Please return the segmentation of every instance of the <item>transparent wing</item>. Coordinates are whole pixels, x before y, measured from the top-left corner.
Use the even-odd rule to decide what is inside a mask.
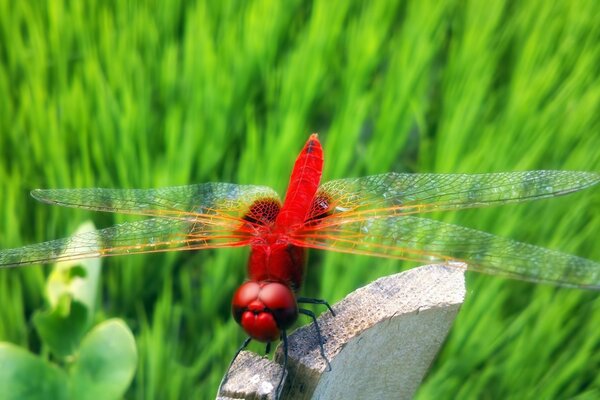
[[[600,174],[591,172],[561,171],[528,171],[519,172],[480,174],[412,174],[390,173],[366,177],[336,180],[324,183],[319,189],[305,225],[293,235],[294,243],[301,246],[351,253],[403,259],[419,262],[436,262],[461,261],[468,264],[468,268],[481,272],[540,282],[549,282],[562,285],[600,289],[600,263],[492,235],[488,233],[424,218],[415,217],[410,214],[496,205],[563,195],[600,183]]]
[[[294,244],[307,247],[341,252],[410,260],[420,262],[437,262],[458,261],[465,262],[470,270],[538,282],[546,282],[555,284],[600,290],[600,263],[555,251],[492,235],[488,233],[429,219],[410,216],[390,216],[379,218],[341,220],[327,216],[318,224],[296,233],[293,240]]]
[[[211,221],[158,218],[153,218],[140,221],[125,223],[101,230],[79,234],[66,238],[0,251],[0,268],[21,266],[39,263],[46,263],[86,258],[178,250],[192,250],[210,248],[247,245],[250,241],[252,235],[248,229],[240,228],[239,221],[219,219]]]
[[[274,203],[281,204],[276,192],[269,187],[250,185],[241,185],[226,183],[206,183],[194,185],[151,189],[105,189],[101,188],[81,189],[35,189],[31,194],[36,199],[49,204],[100,211],[130,214],[156,216],[169,216],[177,218],[196,217],[200,215],[227,215],[241,217],[247,213],[250,206],[257,200],[270,200]]]
[[[221,183],[208,183],[197,185],[144,190],[136,189],[125,190],[115,189],[78,189],[36,190],[31,193],[35,198],[47,203],[93,210],[131,214],[156,216],[156,218],[123,224],[97,231],[14,249],[0,251],[0,268],[73,259],[176,250],[191,250],[208,248],[247,245],[260,230],[257,226],[277,213],[280,206],[278,195],[270,188],[258,186]]]
[[[417,174],[389,173],[365,177],[335,180],[324,183],[320,188],[310,216],[313,217],[334,212],[362,212],[371,213],[384,209],[397,215],[403,215],[426,212],[488,206],[551,197],[573,192],[600,183],[600,174],[592,172],[564,171],[528,171],[518,172],[479,174]]]

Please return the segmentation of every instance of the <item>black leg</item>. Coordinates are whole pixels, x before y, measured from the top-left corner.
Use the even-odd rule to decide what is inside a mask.
[[[283,366],[282,374],[277,387],[276,392],[276,399],[280,399],[283,389],[283,381],[287,371],[288,355],[288,342],[286,330],[282,330],[281,337],[283,344],[284,359]]]
[[[268,355],[270,353],[271,349],[271,342],[267,342],[265,350],[265,354]]]
[[[253,338],[249,337],[244,340],[244,341],[240,347],[235,354],[228,367],[226,373],[221,381],[220,385],[219,386],[218,393],[220,393],[222,387],[226,382],[228,378],[230,369],[238,356],[241,352],[243,350],[246,348],[252,339]]]
[[[325,354],[323,345],[324,341],[315,315],[312,311],[304,309],[299,309],[299,312],[312,318],[316,331],[318,339],[320,350],[321,355],[322,357],[325,361],[326,362],[328,371],[331,371],[331,367],[330,363]]]
[[[297,300],[298,303],[312,304],[316,304],[325,305],[329,310],[332,314],[335,317],[335,313],[327,301],[322,299],[308,298],[302,297],[298,297]]]

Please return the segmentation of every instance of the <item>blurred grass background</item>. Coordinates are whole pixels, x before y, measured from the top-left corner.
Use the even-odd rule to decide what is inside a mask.
[[[37,205],[28,194],[32,188],[94,187],[141,188],[219,181],[271,185],[283,193],[294,158],[310,132],[320,132],[325,149],[325,180],[391,171],[438,172],[484,172],[535,169],[600,170],[600,4],[596,0],[556,1],[293,1],[74,1],[19,2],[0,0],[0,248],[7,248],[69,235],[84,219],[92,217],[100,228],[122,221],[122,217]],[[421,398],[600,398],[600,301],[599,294],[468,274],[469,296],[441,353],[417,396]],[[213,399],[217,385],[243,335],[229,315],[230,296],[244,277],[246,249],[223,250],[194,253],[129,256],[104,261],[100,318],[123,317],[135,332],[140,354],[138,372],[127,399]],[[446,214],[446,220],[600,261],[600,190],[596,188],[571,196],[524,205]],[[312,252],[305,294],[335,301],[375,278],[413,265],[366,257]],[[30,313],[43,305],[43,281],[47,268],[0,271],[0,338],[40,351],[39,342],[31,328]]]

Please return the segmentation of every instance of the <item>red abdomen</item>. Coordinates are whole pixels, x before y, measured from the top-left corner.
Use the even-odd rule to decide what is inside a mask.
[[[307,218],[314,196],[317,191],[321,179],[323,164],[323,153],[321,145],[316,134],[311,135],[297,159],[292,172],[285,199],[281,210],[275,221],[275,231],[284,232],[289,231],[300,224],[304,223]]]

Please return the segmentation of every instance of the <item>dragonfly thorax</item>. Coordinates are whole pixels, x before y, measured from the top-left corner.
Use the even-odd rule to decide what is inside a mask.
[[[279,282],[285,286],[290,288],[294,291],[298,291],[302,285],[304,276],[306,255],[306,249],[301,247],[295,246],[284,240],[270,244],[252,244],[248,262],[248,276],[251,281],[260,282]]]
[[[279,282],[265,281],[260,282],[248,281],[240,286],[234,295],[232,302],[232,313],[235,319],[242,327],[249,336],[258,341],[265,342],[271,342],[279,339],[282,331],[288,329],[296,320],[298,316],[298,308],[295,296],[291,288]]]

